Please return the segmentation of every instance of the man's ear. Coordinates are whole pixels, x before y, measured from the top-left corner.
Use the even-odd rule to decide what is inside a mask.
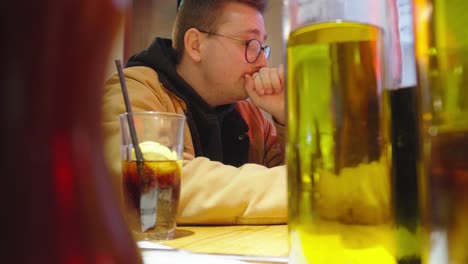
[[[194,28],[191,28],[185,33],[184,40],[185,49],[189,58],[191,58],[193,61],[198,62],[201,60],[201,44],[203,40],[204,37],[201,32]]]

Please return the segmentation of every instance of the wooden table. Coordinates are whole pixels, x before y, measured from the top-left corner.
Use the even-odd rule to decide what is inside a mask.
[[[176,238],[163,242],[162,244],[175,248],[201,253],[217,253],[238,254],[268,256],[288,256],[288,248],[287,225],[269,225],[267,226],[181,226],[177,228],[176,234]]]

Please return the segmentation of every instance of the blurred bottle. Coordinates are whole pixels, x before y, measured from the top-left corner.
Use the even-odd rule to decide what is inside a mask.
[[[388,101],[384,92],[386,72],[384,66],[384,47],[391,44],[385,36],[387,1],[315,0],[285,0],[284,37],[287,41],[287,84],[288,126],[287,151],[290,246],[290,263],[398,263],[394,223],[392,182],[390,172],[390,150]]]
[[[3,263],[140,263],[141,259],[118,206],[115,186],[108,176],[103,160],[100,127],[101,89],[108,60],[108,55],[128,2],[115,0],[45,0],[41,1],[8,1],[2,3],[0,55],[1,116],[2,146],[4,153],[2,160],[3,179],[2,204],[2,227],[6,232],[6,249],[2,257]]]
[[[397,252],[400,263],[421,263],[421,228],[418,198],[417,163],[417,158],[419,154],[419,144],[418,115],[416,104],[416,72],[414,52],[414,45],[411,0],[393,0],[387,2],[394,6],[389,13],[389,18],[392,23],[388,29],[390,41],[392,45],[387,53],[388,69],[390,71],[387,86],[390,102],[391,115],[392,151],[392,172],[394,207],[397,241]]]
[[[417,101],[420,107],[420,127],[422,139],[421,154],[418,166],[421,185],[422,208],[424,228],[424,246],[423,263],[440,264],[463,264],[468,263],[468,227],[466,219],[468,218],[468,84],[468,36],[466,28],[468,24],[468,17],[465,13],[468,6],[468,2],[461,0],[413,0],[414,10],[415,40],[418,82],[418,88]]]

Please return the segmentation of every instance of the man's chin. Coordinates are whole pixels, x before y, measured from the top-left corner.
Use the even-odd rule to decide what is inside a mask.
[[[229,100],[224,100],[224,103],[223,101],[222,105],[236,103],[236,102],[245,100],[249,99],[248,95],[244,94],[246,95],[238,95],[234,97],[233,95]]]

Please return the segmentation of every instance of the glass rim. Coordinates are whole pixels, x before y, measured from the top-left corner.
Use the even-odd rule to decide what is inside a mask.
[[[138,112],[132,112],[131,115],[135,117],[135,116],[139,116],[158,117],[158,116],[163,117],[174,119],[186,119],[186,116],[182,114],[166,112],[156,111],[140,111]],[[120,119],[125,118],[131,113],[125,112],[126,113],[124,113],[119,114]]]

